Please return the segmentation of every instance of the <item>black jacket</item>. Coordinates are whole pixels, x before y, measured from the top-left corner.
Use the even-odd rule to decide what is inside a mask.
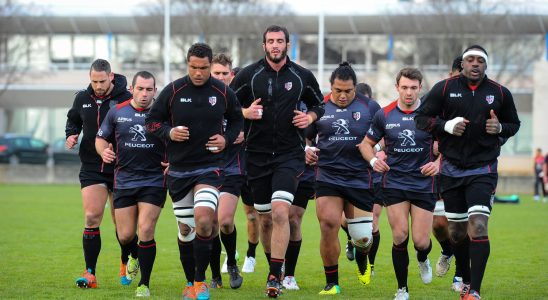
[[[104,164],[102,158],[97,154],[95,146],[95,139],[98,130],[109,109],[117,104],[132,98],[131,93],[126,89],[127,81],[124,75],[115,74],[113,83],[114,87],[110,94],[104,97],[103,99],[96,97],[90,84],[86,89],[77,92],[71,109],[68,111],[65,131],[67,139],[70,135],[80,134],[83,130],[83,134],[79,150],[79,154],[82,165],[81,169],[89,171],[113,173],[114,164]]]
[[[418,129],[428,131],[434,134],[439,140],[439,149],[444,159],[461,168],[469,169],[484,166],[496,160],[500,153],[501,141],[515,135],[519,129],[520,123],[512,96],[509,90],[503,86],[485,77],[477,88],[473,91],[468,85],[468,80],[463,74],[438,82],[424,98],[418,110],[415,120]],[[455,136],[444,131],[445,122],[456,117],[463,117],[471,122],[467,125],[463,136]],[[503,128],[501,133],[497,135],[491,135],[486,132],[486,120],[490,118],[490,109],[494,111]]]
[[[171,171],[189,171],[211,167],[223,167],[223,153],[213,153],[206,149],[206,144],[211,136],[218,134],[224,135],[225,141],[225,151],[234,141],[243,127],[243,118],[240,106],[232,90],[227,87],[224,83],[211,77],[203,86],[194,86],[189,77],[185,76],[167,85],[162,91],[154,103],[146,120],[146,126],[148,131],[163,139],[168,141],[167,151]],[[190,138],[182,142],[172,142],[169,136],[170,129],[177,126],[185,126],[189,128]],[[227,120],[226,131],[223,132],[223,119]]]
[[[302,150],[304,146],[304,136],[303,131],[293,125],[292,120],[295,114],[293,110],[299,110],[299,102],[301,101],[305,103],[309,112],[314,111],[319,119],[324,114],[322,95],[315,77],[311,72],[288,59],[286,64],[277,72],[271,68],[267,61],[263,58],[257,62],[246,67],[240,71],[231,83],[231,87],[235,92],[242,107],[248,108],[254,100],[259,98],[263,99],[259,104],[263,106],[263,114],[261,120],[246,120],[246,150],[251,152],[270,153],[284,153]]]

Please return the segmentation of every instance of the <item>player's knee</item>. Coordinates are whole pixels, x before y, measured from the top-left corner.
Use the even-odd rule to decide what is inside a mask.
[[[283,209],[274,209],[272,212],[272,222],[275,224],[287,224],[289,221],[288,211]]]
[[[219,191],[213,188],[203,188],[199,190],[194,194],[194,207],[206,207],[211,209],[215,211],[217,207],[218,203],[219,195]]]
[[[372,221],[373,217],[357,217],[359,218],[348,219],[348,230],[351,237],[352,241],[356,248],[363,250],[366,250],[370,245],[372,241],[372,228],[373,230]]]
[[[249,222],[253,222],[253,223],[257,221],[257,213],[258,212],[254,211],[250,213],[247,213],[246,215],[248,223]]]
[[[450,226],[449,229],[449,236],[451,243],[455,244],[460,242],[467,238],[467,231],[460,228],[451,228],[451,224]]]
[[[220,223],[220,229],[223,233],[228,234],[232,232],[234,227],[234,223],[230,221],[225,221]]]
[[[129,232],[120,231],[120,229],[117,233],[117,237],[120,244],[125,245],[126,245],[133,241],[133,240],[135,236],[135,232]]]
[[[407,239],[408,239],[409,235],[408,231],[409,230],[401,228],[403,229],[396,230],[392,230],[393,236],[393,240],[395,244],[400,244]]]
[[[190,225],[190,221],[189,223],[178,223],[178,230],[179,228],[178,236],[179,240],[183,242],[190,242],[194,240],[196,232],[195,227],[193,221]]]

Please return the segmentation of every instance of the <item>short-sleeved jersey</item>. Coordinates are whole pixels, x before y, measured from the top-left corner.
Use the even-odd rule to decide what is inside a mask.
[[[426,176],[421,173],[420,167],[434,160],[433,149],[433,138],[430,133],[417,129],[414,121],[415,111],[404,111],[399,108],[396,100],[376,113],[372,124],[367,133],[367,137],[373,141],[378,142],[384,137],[385,147],[387,158],[386,162],[391,169],[384,174],[382,182],[383,187],[397,189],[426,193],[431,193],[435,192],[434,177]]]
[[[144,109],[136,108],[131,105],[131,100],[128,100],[110,109],[96,136],[108,140],[109,135],[114,134],[115,141],[108,141],[113,142],[117,145],[115,168],[115,188],[120,189],[127,189],[145,186],[154,187],[165,187],[165,182],[163,173],[163,169],[160,163],[167,160],[166,153],[166,146],[165,142],[153,134],[146,131],[145,126],[145,121],[150,109]]]
[[[317,147],[320,149],[318,163],[318,171],[316,176],[316,180],[344,186],[367,189],[372,188],[372,180],[371,176],[372,170],[367,161],[364,160],[357,146],[363,139],[371,123],[373,116],[380,108],[378,103],[361,95],[357,95],[351,104],[344,108],[342,108],[330,101],[325,104],[325,113],[319,120],[315,122],[315,129],[318,135],[318,140]]]

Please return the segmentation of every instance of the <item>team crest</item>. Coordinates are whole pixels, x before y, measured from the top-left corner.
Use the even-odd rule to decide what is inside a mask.
[[[486,98],[486,100],[488,104],[492,104],[494,101],[494,95],[487,95]]]
[[[217,101],[216,96],[212,96],[210,97],[209,98],[209,103],[212,105],[210,106],[214,106],[215,105]]]
[[[284,86],[287,91],[291,90],[292,86],[292,82],[286,82]]]
[[[359,112],[352,112],[352,118],[356,121],[358,121],[361,117],[361,112],[357,111]]]

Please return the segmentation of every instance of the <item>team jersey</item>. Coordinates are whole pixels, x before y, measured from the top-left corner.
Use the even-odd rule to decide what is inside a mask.
[[[399,108],[396,100],[376,113],[370,128],[367,133],[367,137],[373,141],[378,143],[384,136],[385,152],[387,156],[386,162],[391,169],[383,174],[382,187],[425,193],[431,193],[435,192],[434,177],[421,174],[420,167],[434,160],[433,149],[433,138],[430,133],[417,129],[414,120],[416,113],[415,111],[404,111]]]
[[[102,138],[110,142],[114,142],[117,147],[116,154],[114,180],[114,187],[117,189],[127,189],[145,186],[152,187],[165,187],[163,168],[160,163],[167,160],[166,155],[166,147],[164,141],[145,130],[145,119],[149,112],[149,109],[134,108],[131,104],[131,99],[115,106],[108,112],[97,133],[97,137]],[[108,139],[114,133],[114,141]]]
[[[361,95],[357,95],[351,104],[344,108],[341,108],[331,101],[325,104],[325,114],[318,120],[314,124],[314,128],[317,133],[318,137],[317,147],[319,148],[318,168],[316,180],[330,183],[342,186],[367,189],[372,188],[372,181],[371,174],[372,170],[367,161],[364,160],[357,146],[363,139],[371,123],[373,116],[380,108],[378,103]]]

